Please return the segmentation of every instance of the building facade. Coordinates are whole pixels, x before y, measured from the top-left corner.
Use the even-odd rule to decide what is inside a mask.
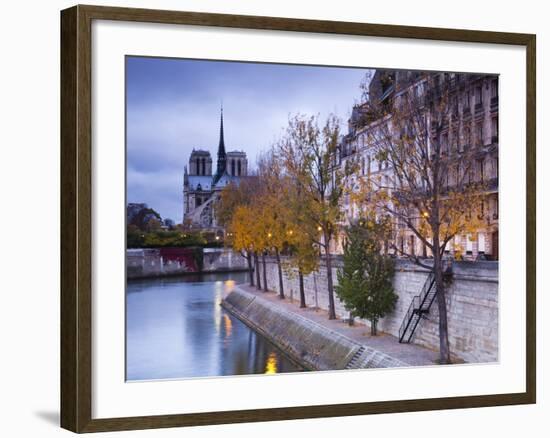
[[[200,229],[218,229],[214,212],[215,201],[219,198],[221,190],[230,183],[238,184],[240,180],[248,175],[248,163],[246,153],[242,151],[232,151],[226,152],[224,138],[223,109],[221,111],[219,141],[218,147],[216,169],[213,174],[213,161],[209,151],[200,149],[193,149],[187,165],[184,170],[183,199],[183,223],[190,227]]]
[[[498,76],[492,75],[441,73],[430,73],[436,82],[449,84],[450,93],[448,122],[439,139],[441,147],[449,157],[458,156],[465,151],[475,149],[476,161],[471,172],[473,181],[482,183],[484,195],[478,216],[482,224],[475,235],[457,235],[445,246],[450,254],[460,253],[464,259],[488,258],[498,260]],[[348,160],[354,160],[358,170],[347,183],[354,187],[360,179],[376,179],[382,185],[391,186],[392,170],[387,161],[377,159],[374,132],[381,120],[368,117],[368,104],[364,103],[354,106],[348,125],[348,132],[341,140],[336,166],[344,166]],[[382,70],[376,70],[368,87],[369,99],[374,99],[389,108],[386,123],[392,116],[392,105],[399,105],[399,100],[407,92],[419,96],[430,92],[426,74],[421,72]],[[402,223],[396,223],[395,245],[404,253],[421,256],[430,256],[419,238]],[[361,212],[347,194],[343,202],[344,217],[343,226],[356,220]],[[454,175],[449,171],[447,177],[451,185]],[[456,175],[461,171],[457,168]],[[457,157],[457,166],[460,162]]]

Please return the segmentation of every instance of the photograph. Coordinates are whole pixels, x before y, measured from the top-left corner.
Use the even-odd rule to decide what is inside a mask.
[[[391,368],[457,366],[499,362],[499,75],[476,72],[426,71],[370,67],[286,64],[126,55],[125,62],[126,207],[125,378],[129,381]]]

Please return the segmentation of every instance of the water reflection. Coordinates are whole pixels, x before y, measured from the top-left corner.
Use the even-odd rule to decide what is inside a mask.
[[[267,359],[267,361],[265,369],[265,374],[273,374],[277,373],[277,358],[276,354],[272,352],[273,353],[270,353]]]
[[[127,380],[161,379],[263,373],[270,374],[297,371],[297,367],[273,345],[224,310],[219,304],[225,295],[238,283],[246,281],[244,274],[211,274],[201,277],[188,277],[131,281],[127,287]]]

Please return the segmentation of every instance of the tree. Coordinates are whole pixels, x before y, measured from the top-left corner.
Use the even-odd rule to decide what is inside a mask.
[[[340,201],[344,193],[345,179],[353,173],[353,167],[348,163],[345,167],[335,166],[335,160],[339,139],[339,120],[334,116],[329,116],[323,126],[319,126],[318,117],[308,117],[301,115],[297,115],[289,119],[289,123],[283,138],[277,143],[277,152],[280,157],[284,172],[296,186],[303,204],[303,215],[306,222],[314,225],[315,234],[310,236],[313,242],[323,249],[327,273],[327,284],[329,303],[329,319],[336,319],[332,271],[331,248],[337,230],[337,225],[341,218]]]
[[[229,231],[228,236],[228,241],[247,261],[249,272],[249,282],[252,287],[254,284],[254,275],[252,262],[252,258],[255,250],[254,237],[251,232],[255,224],[251,219],[255,213],[255,202],[258,197],[259,185],[259,181],[257,177],[253,176],[241,180],[239,184],[231,183],[224,187],[220,194],[220,198],[215,204],[214,210],[218,224],[225,227]],[[257,270],[257,256],[254,265]]]
[[[450,363],[446,303],[443,277],[445,268],[443,258],[446,247],[453,237],[460,234],[469,234],[479,229],[483,214],[483,183],[476,180],[474,170],[479,150],[468,143],[465,148],[459,147],[458,140],[452,148],[448,133],[459,128],[457,95],[450,78],[440,73],[425,73],[412,83],[398,84],[390,75],[385,78],[396,91],[395,96],[385,92],[382,96],[374,92],[376,84],[372,80],[365,92],[365,102],[362,107],[370,140],[368,147],[373,152],[372,157],[384,171],[361,180],[362,187],[353,199],[365,210],[375,211],[379,215],[389,214],[394,220],[394,234],[391,246],[396,253],[409,258],[419,265],[434,273],[439,314],[440,363]],[[414,248],[407,253],[398,243],[409,232],[428,249],[434,258],[431,264],[417,255]]]
[[[287,199],[289,191],[289,178],[283,174],[280,160],[273,147],[258,158],[258,168],[259,188],[256,194],[254,204],[254,215],[255,219],[253,231],[256,250],[262,254],[264,269],[264,289],[268,290],[265,267],[265,252],[272,251],[275,255],[278,272],[280,299],[285,297],[284,291],[283,272],[281,254],[288,246],[293,234],[291,216]]]
[[[370,321],[372,335],[377,335],[377,325],[380,318],[393,311],[398,297],[394,292],[392,282],[394,271],[393,259],[383,254],[382,242],[388,229],[387,224],[383,222],[377,222],[374,218],[370,217],[348,227],[346,231],[346,241],[344,245],[343,266],[338,272],[338,284],[336,288],[336,293],[350,314],[350,324],[354,317],[365,318]]]
[[[300,187],[292,182],[288,176],[285,179],[286,183],[283,190],[284,196],[282,202],[283,206],[282,210],[286,215],[286,220],[289,224],[288,237],[288,248],[290,253],[288,275],[292,276],[297,272],[299,284],[300,308],[306,308],[306,303],[304,285],[304,276],[318,270],[319,264],[319,248],[312,237],[318,235],[315,223],[311,220],[306,209],[308,207],[303,203]]]
[[[222,226],[227,227],[231,222],[234,214],[238,206],[248,206],[252,205],[257,197],[257,194],[260,189],[259,185],[260,183],[259,178],[254,175],[239,179],[239,184],[232,182],[225,186],[221,192],[218,200],[214,205],[214,211],[217,223]]]
[[[242,205],[236,207],[229,226],[230,231],[233,236],[232,241],[233,247],[236,251],[240,251],[247,261],[249,270],[249,280],[250,286],[254,286],[254,278],[252,264],[253,237],[250,232],[250,230],[253,224],[253,216],[251,213],[251,207]]]
[[[290,249],[291,253],[290,264],[297,269],[299,283],[300,303],[300,308],[306,308],[305,292],[304,287],[304,275],[307,275],[317,270],[319,265],[319,250],[307,233],[300,231],[300,227],[297,225],[296,238],[292,239]]]
[[[141,230],[152,230],[160,228],[161,222],[162,220],[160,214],[151,208],[144,207],[139,210],[131,219],[128,225],[134,225]]]
[[[127,248],[139,248],[143,247],[144,243],[144,234],[142,230],[140,230],[138,226],[132,224],[128,224],[127,229],[127,236],[126,240]]]

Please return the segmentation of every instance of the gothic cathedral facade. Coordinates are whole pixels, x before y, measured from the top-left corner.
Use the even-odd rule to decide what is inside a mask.
[[[216,171],[213,175],[212,158],[209,151],[200,149],[193,149],[188,164],[184,170],[183,199],[183,224],[192,228],[214,230],[218,228],[214,212],[214,205],[224,187],[231,183],[237,183],[248,174],[248,165],[246,153],[242,151],[232,151],[226,152],[224,137],[223,108],[221,108],[220,127]]]

